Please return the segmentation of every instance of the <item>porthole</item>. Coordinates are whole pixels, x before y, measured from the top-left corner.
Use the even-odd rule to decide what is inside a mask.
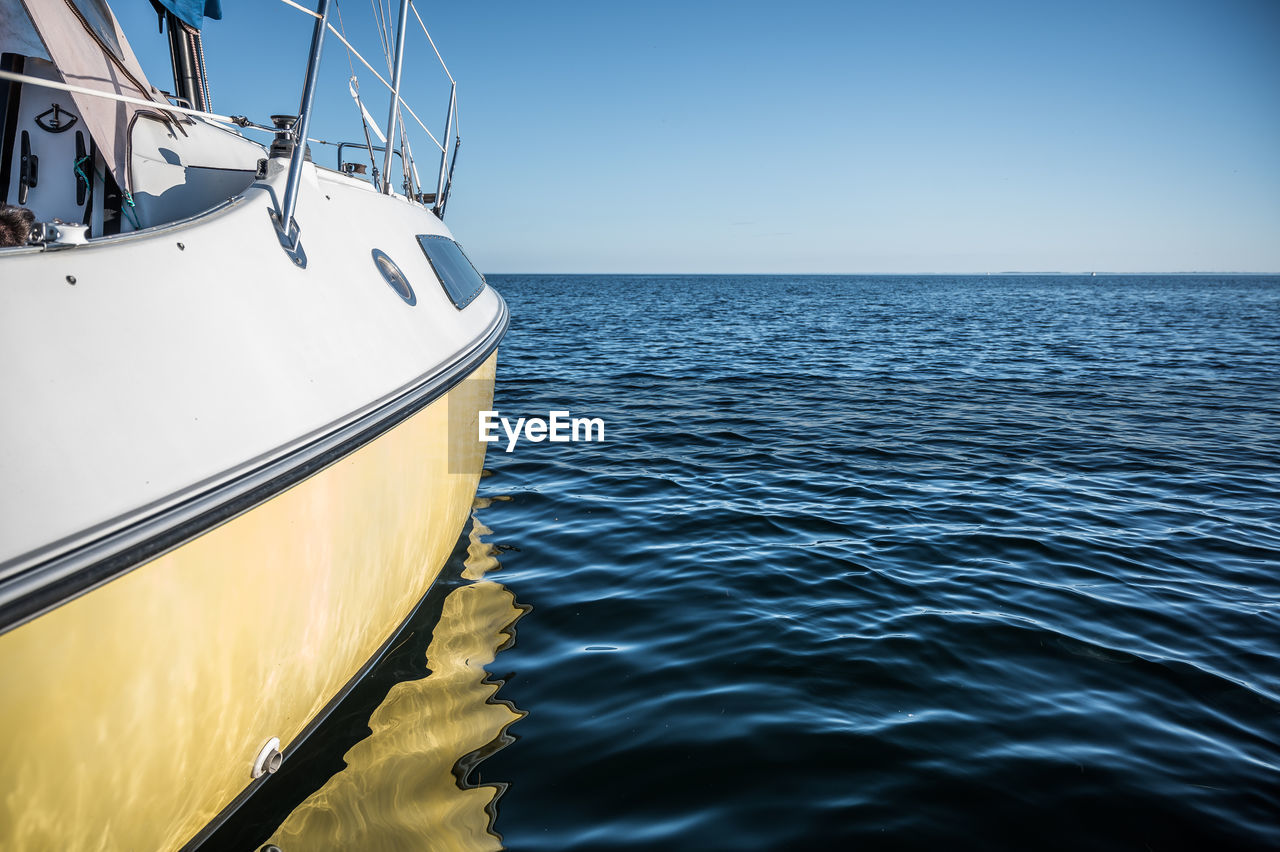
[[[376,266],[390,287],[410,306],[416,305],[416,296],[413,289],[404,275],[396,264],[382,250],[374,249],[371,253]]]

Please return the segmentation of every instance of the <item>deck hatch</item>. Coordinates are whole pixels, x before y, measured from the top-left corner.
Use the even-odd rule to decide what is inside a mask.
[[[457,243],[447,237],[436,235],[418,235],[417,239],[447,294],[460,311],[471,303],[484,289],[486,283],[482,274],[478,272]]]

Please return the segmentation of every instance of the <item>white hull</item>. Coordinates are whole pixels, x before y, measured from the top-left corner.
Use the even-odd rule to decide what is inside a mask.
[[[441,287],[415,235],[448,233],[442,222],[421,206],[374,192],[366,182],[306,165],[297,215],[308,267],[299,269],[281,248],[268,215],[283,183],[283,161],[271,161],[272,174],[220,209],[179,224],[50,253],[33,248],[4,250],[0,264],[0,357],[9,368],[0,373],[0,394],[7,414],[0,423],[0,446],[22,449],[0,455],[0,479],[10,485],[0,492],[0,575],[8,576],[68,552],[288,454],[389,401],[485,344],[506,320],[500,296],[487,288],[464,310],[458,310]],[[415,290],[417,305],[409,306],[384,280],[370,255],[378,248],[397,264]]]

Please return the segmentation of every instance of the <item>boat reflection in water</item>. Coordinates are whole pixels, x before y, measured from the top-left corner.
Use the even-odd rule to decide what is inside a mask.
[[[346,766],[286,817],[269,841],[284,850],[501,850],[502,839],[495,829],[496,803],[507,787],[504,783],[475,783],[470,776],[479,762],[514,741],[507,729],[526,714],[496,694],[504,681],[490,679],[484,667],[515,640],[515,624],[531,607],[518,603],[506,586],[483,577],[499,567],[496,547],[481,538],[493,532],[474,517],[462,579],[469,581],[448,593],[427,652],[428,677],[395,684],[368,720],[372,734],[352,747],[344,756]],[[475,509],[484,509],[496,498],[477,498]]]

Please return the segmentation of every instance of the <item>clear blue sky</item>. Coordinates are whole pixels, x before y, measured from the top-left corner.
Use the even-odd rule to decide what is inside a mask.
[[[420,3],[420,10],[458,82],[463,145],[448,222],[486,272],[980,272],[1009,270],[1280,271],[1280,2],[1273,0],[1010,2],[549,2]],[[310,19],[274,0],[223,0],[226,18],[205,28],[215,110],[255,117],[297,110]],[[321,106],[312,135],[328,139],[361,139],[357,112],[346,90],[347,51],[329,39]],[[411,15],[408,100],[434,130],[443,123],[447,84]],[[144,0],[117,0],[114,6],[147,71],[163,89],[171,86],[167,50]],[[369,0],[341,3],[348,38],[377,66],[380,55]],[[362,93],[381,122],[387,109],[380,84],[357,64]],[[417,132],[419,158],[430,142]]]

